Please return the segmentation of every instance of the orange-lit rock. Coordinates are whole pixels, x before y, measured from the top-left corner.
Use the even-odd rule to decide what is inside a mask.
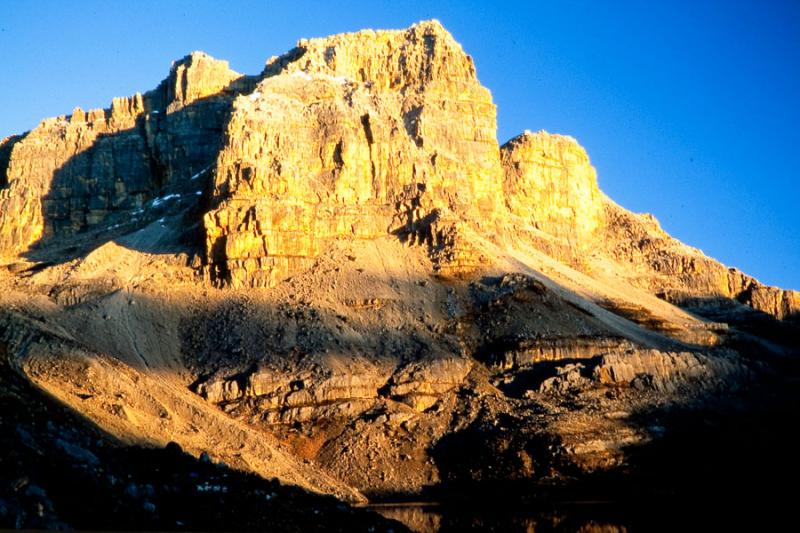
[[[85,111],[77,107],[71,115],[43,120],[37,127],[20,137],[4,141],[0,148],[0,168],[3,172],[0,194],[0,257],[10,257],[24,252],[43,239],[72,235],[99,225],[112,213],[140,208],[165,186],[187,178],[210,165],[219,149],[219,133],[226,118],[232,95],[250,84],[248,79],[229,69],[227,61],[218,61],[202,53],[196,52],[174,63],[169,76],[155,90],[125,98],[114,98],[110,108]]]
[[[590,248],[598,231],[603,227],[605,220],[601,193],[597,185],[596,172],[585,151],[573,138],[541,131],[536,133],[526,132],[502,146],[501,155],[505,172],[504,189],[506,202],[510,211],[537,229],[556,237],[569,246],[581,249]]]
[[[472,60],[437,22],[425,22],[403,31],[368,31],[302,41],[289,55],[271,60],[266,69],[268,75],[250,95],[237,98],[227,131],[226,144],[217,161],[215,201],[219,206],[204,217],[211,279],[234,286],[270,286],[305,266],[331,238],[372,238],[394,232],[406,234],[443,219],[450,211],[475,224],[492,224],[502,206],[502,175],[495,135],[495,109],[488,91],[477,81]]]

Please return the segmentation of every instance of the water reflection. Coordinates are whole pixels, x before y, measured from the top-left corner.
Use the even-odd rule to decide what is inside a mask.
[[[370,504],[369,508],[388,518],[399,521],[417,533],[438,533],[469,530],[536,533],[565,531],[585,533],[625,533],[630,529],[620,521],[605,516],[607,509],[591,508],[595,506],[583,506],[579,509],[551,511],[538,510],[526,512],[522,509],[499,508],[495,510],[479,507],[451,505],[442,505],[433,503]]]

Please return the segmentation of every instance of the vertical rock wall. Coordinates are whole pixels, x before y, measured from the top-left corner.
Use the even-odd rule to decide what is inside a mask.
[[[679,303],[689,298],[731,298],[780,318],[800,315],[800,294],[765,286],[667,235],[652,217],[628,212],[603,196],[585,150],[571,137],[526,132],[498,148],[495,109],[489,91],[478,82],[472,59],[437,21],[426,21],[401,31],[364,31],[301,41],[288,54],[270,59],[259,77],[246,77],[202,53],[194,53],[175,63],[166,79],[154,91],[113,100],[110,109],[76,110],[71,115],[45,120],[29,133],[0,141],[0,260],[10,260],[35,246],[100,227],[115,213],[137,213],[168,188],[192,187],[192,192],[207,185],[191,178],[213,176],[211,204],[202,221],[206,241],[205,274],[215,284],[236,287],[268,287],[309,266],[332,238],[369,239],[389,234],[426,247],[438,275],[467,276],[488,262],[481,242],[519,239],[591,275],[596,266],[634,285]]]
[[[225,147],[218,158],[215,188],[216,208],[205,216],[210,279],[237,287],[270,286],[310,262],[327,240],[338,237],[371,238],[392,232],[406,234],[428,231],[428,245],[440,244],[429,225],[449,218],[450,212],[478,224],[494,224],[502,206],[502,172],[495,135],[495,109],[489,92],[478,83],[472,61],[437,21],[418,24],[405,31],[369,31],[303,41],[287,56],[271,60],[266,69],[269,75],[251,95],[236,100]]]
[[[188,177],[212,164],[218,151],[233,92],[247,86],[247,80],[228,68],[227,62],[217,61],[202,53],[195,53],[175,63],[168,77],[154,91],[125,98],[115,98],[110,108],[85,111],[77,107],[71,115],[44,120],[34,129],[13,142],[5,141],[0,149],[0,160],[6,159],[0,191],[0,256],[7,257],[26,252],[32,245],[57,236],[72,235],[98,225],[112,212],[140,208],[166,185]]]
[[[506,178],[503,184],[506,203],[510,212],[520,217],[532,226],[559,239],[571,248],[587,248],[591,246],[599,230],[604,226],[605,216],[601,193],[597,185],[596,172],[585,151],[573,138],[541,131],[536,133],[526,132],[508,141],[500,150]]]

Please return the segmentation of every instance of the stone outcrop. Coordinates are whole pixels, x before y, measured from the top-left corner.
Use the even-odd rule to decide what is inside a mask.
[[[510,215],[520,217],[524,223],[517,235],[556,258],[569,263],[591,275],[594,261],[601,263],[610,259],[618,265],[617,273],[636,286],[680,305],[690,300],[724,298],[731,299],[781,319],[800,315],[800,293],[766,286],[735,269],[731,269],[667,234],[652,215],[632,213],[619,206],[602,194],[597,186],[596,171],[591,165],[584,149],[570,137],[539,132],[535,133],[526,132],[506,143],[500,150],[505,174],[504,187],[505,199]],[[511,225],[519,222],[512,218],[506,221]]]
[[[188,182],[190,177],[210,168],[217,154],[232,95],[251,84],[251,80],[229,69],[227,62],[216,60],[202,53],[196,52],[173,64],[169,75],[155,90],[127,98],[114,98],[110,108],[85,111],[77,107],[70,115],[45,120],[20,138],[4,141],[0,150],[0,167],[3,177],[0,193],[0,256],[7,257],[24,252],[40,241],[72,235],[100,225],[112,214],[127,211],[137,214],[166,187]]]
[[[332,371],[323,373],[310,371],[280,372],[266,366],[234,376],[213,378],[198,384],[196,392],[210,402],[222,405],[227,411],[238,415],[249,416],[255,411],[260,422],[267,424],[285,424],[315,420],[353,417],[376,405],[383,399],[391,399],[405,404],[418,411],[423,411],[438,401],[441,396],[462,384],[472,367],[472,362],[466,358],[442,357],[442,358],[418,361],[390,369],[362,364],[360,370]]]
[[[568,394],[588,389],[597,384],[610,387],[632,387],[640,390],[649,389],[664,393],[674,393],[681,389],[697,394],[708,388],[725,384],[732,385],[743,381],[748,370],[734,357],[728,357],[724,354],[711,355],[691,352],[670,352],[630,347],[603,354],[596,360],[583,363],[569,363],[555,369],[555,375],[542,381],[537,390],[542,393],[555,394]]]
[[[605,385],[631,385],[641,387],[651,387],[665,392],[683,384],[688,380],[694,380],[710,385],[731,381],[731,377],[745,372],[744,367],[739,363],[721,356],[711,357],[705,354],[685,352],[664,352],[656,350],[631,350],[604,355],[597,366],[593,368],[593,378]]]
[[[402,401],[418,411],[422,411],[433,405],[441,395],[452,390],[463,383],[472,367],[472,361],[465,358],[449,357],[411,363],[399,369],[392,377],[388,385],[388,391],[389,395]]]
[[[488,91],[477,82],[473,62],[438,22],[425,22],[404,31],[367,31],[299,42],[297,48],[282,58],[274,58],[267,66],[268,75],[249,96],[237,98],[227,132],[226,145],[218,157],[214,196],[216,207],[205,218],[210,279],[235,286],[271,286],[290,273],[308,265],[328,240],[341,237],[360,239],[423,230],[439,220],[438,233],[450,233],[440,227],[453,211],[460,219],[491,224],[500,205],[502,173],[495,136],[495,109]],[[444,267],[468,265],[463,257],[445,258]]]
[[[620,273],[624,275],[630,283],[679,305],[696,300],[724,298],[734,300],[779,319],[800,316],[800,292],[766,286],[735,268],[729,268],[704,254],[699,250],[686,245],[667,234],[652,215],[631,213],[606,198],[604,203],[607,223],[604,228],[605,254],[618,263]]]
[[[605,216],[601,193],[597,184],[596,172],[585,150],[572,137],[550,134],[543,131],[532,133],[527,131],[504,144],[501,149],[501,156],[505,174],[503,185],[507,206],[512,214],[521,217],[526,224],[559,240],[562,247],[569,249],[587,249],[593,245],[596,235],[604,226]]]
[[[506,370],[514,369],[543,362],[550,362],[567,360],[590,359],[608,353],[622,351],[632,348],[630,342],[620,339],[611,338],[573,337],[550,339],[526,339],[517,342],[511,343],[507,350],[501,352],[492,363],[495,368]]]
[[[335,239],[370,239],[392,234],[413,245],[427,246],[435,273],[444,278],[466,277],[490,265],[484,243],[513,243],[519,240],[591,275],[613,261],[621,279],[675,303],[706,298],[729,298],[781,319],[799,315],[799,293],[767,287],[668,236],[651,216],[629,213],[603,196],[586,152],[571,136],[526,132],[497,147],[495,109],[489,91],[479,83],[472,59],[437,21],[427,21],[399,31],[364,31],[301,41],[285,55],[271,58],[260,76],[241,76],[222,62],[197,51],[174,64],[168,77],[153,91],[113,100],[110,109],[76,110],[71,115],[46,120],[29,133],[0,142],[0,256],[6,261],[50,240],[147,220],[148,209],[165,198],[188,197],[195,206],[202,190],[210,189],[210,207],[202,218],[205,245],[204,278],[222,287],[271,287],[309,265]]]

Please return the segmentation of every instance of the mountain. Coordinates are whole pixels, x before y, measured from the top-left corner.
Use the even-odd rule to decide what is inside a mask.
[[[217,522],[178,520],[169,487],[142,481],[117,499],[134,501],[137,528],[307,529],[309,515],[289,512],[298,506],[333,516],[312,523],[323,529],[358,523],[398,530],[404,526],[348,506],[368,502],[431,498],[454,510],[465,501],[537,508],[536,516],[508,512],[503,519],[466,511],[414,512],[382,511],[420,531],[492,524],[557,524],[551,504],[581,498],[619,504],[600,519],[574,511],[572,526],[639,525],[650,508],[757,497],[751,487],[768,484],[788,450],[784,421],[797,404],[800,293],[769,287],[668,236],[651,215],[630,213],[602,194],[586,151],[570,136],[527,131],[499,146],[491,92],[479,83],[472,59],[436,20],[397,31],[366,31],[300,41],[287,54],[269,59],[261,73],[247,77],[199,51],[176,62],[156,89],[113,101],[110,107],[45,120],[32,131],[0,141],[0,344],[5,378],[23,393],[5,393],[3,426],[17,420],[6,448],[19,450],[16,471],[2,474],[0,524],[13,527],[109,527],[58,489],[59,474],[38,472],[31,457],[67,454],[88,467],[81,480],[97,490],[125,470],[128,454],[179,454],[174,480],[194,474],[190,455],[218,465],[231,482],[180,489],[186,502],[201,501],[206,486],[251,496],[258,491],[293,495],[295,505],[270,508],[270,517],[240,522],[227,518],[233,502],[218,502]],[[20,421],[10,415],[20,403],[35,406],[34,419]],[[274,480],[270,489],[256,487],[258,477]],[[71,434],[57,427],[72,416]]]

